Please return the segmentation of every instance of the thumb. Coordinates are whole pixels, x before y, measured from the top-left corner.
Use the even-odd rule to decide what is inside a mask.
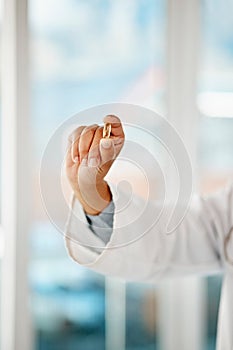
[[[102,138],[100,141],[100,148],[101,162],[104,166],[104,163],[111,161],[113,161],[115,157],[115,150],[113,140],[109,138]]]

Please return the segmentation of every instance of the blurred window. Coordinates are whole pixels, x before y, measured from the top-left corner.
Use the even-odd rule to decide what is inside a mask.
[[[205,0],[202,4],[202,48],[201,52],[198,99],[198,104],[201,115],[200,131],[199,138],[199,168],[202,188],[205,192],[214,190],[220,187],[231,178],[233,169],[233,159],[232,155],[233,143],[232,133],[233,127],[233,23],[232,19],[233,3],[227,0]]]
[[[201,192],[207,193],[215,191],[221,188],[231,180],[232,182],[233,168],[233,101],[233,23],[232,19],[233,5],[232,1],[226,0],[206,0],[202,2],[202,45],[200,61],[199,88],[197,101],[200,113],[200,123],[198,144],[199,148],[198,157],[198,166]],[[208,280],[208,349],[215,349],[217,321],[221,282],[221,277],[210,277]]]

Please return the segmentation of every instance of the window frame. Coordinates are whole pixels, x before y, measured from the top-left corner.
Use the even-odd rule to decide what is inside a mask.
[[[27,0],[3,0],[1,60],[2,127],[1,131],[2,171],[1,191],[2,227],[4,242],[4,250],[1,265],[1,349],[16,350],[32,350],[32,337],[29,306],[28,267],[30,215],[30,172],[31,160],[29,135],[30,137],[29,108],[29,70],[28,39]]]

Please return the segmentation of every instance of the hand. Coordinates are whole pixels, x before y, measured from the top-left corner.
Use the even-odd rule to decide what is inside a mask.
[[[111,194],[108,185],[104,179],[116,158],[119,154],[124,144],[124,134],[121,122],[119,118],[113,115],[109,115],[104,118],[104,123],[111,123],[111,134],[110,138],[103,138],[103,127],[101,127],[96,124],[88,126],[81,126],[74,130],[68,140],[68,148],[66,158],[66,173],[70,184],[76,197],[82,205],[86,213],[92,215],[97,215],[108,205],[111,200]]]

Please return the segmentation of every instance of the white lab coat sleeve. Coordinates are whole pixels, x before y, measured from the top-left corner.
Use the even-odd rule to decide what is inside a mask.
[[[124,198],[124,192],[116,193],[114,186],[110,185],[115,206],[112,237],[107,245],[92,233],[87,223],[86,218],[78,201],[73,198],[72,208],[67,224],[65,240],[68,253],[73,260],[80,264],[106,275],[116,276],[130,281],[155,282],[162,277],[173,276],[182,276],[190,274],[214,274],[222,271],[224,267],[224,246],[225,238],[233,224],[233,189],[229,187],[213,195],[206,197],[194,196],[187,214],[176,230],[170,235],[165,234],[163,220],[158,220],[157,224],[151,225],[153,214],[157,215],[158,209],[158,203],[150,203],[145,210],[145,202],[134,195],[129,203],[123,206],[124,200],[119,203],[119,199]],[[93,252],[92,246],[100,248],[102,253]]]

